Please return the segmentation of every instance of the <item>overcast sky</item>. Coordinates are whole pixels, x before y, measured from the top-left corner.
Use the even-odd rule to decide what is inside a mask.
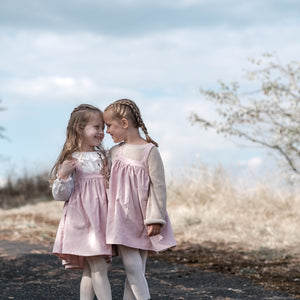
[[[103,1],[97,0],[54,0],[50,1],[32,0],[1,0],[0,5],[0,107],[6,107],[5,111],[0,112],[0,125],[6,128],[5,133],[9,140],[0,140],[0,178],[21,173],[26,169],[29,173],[51,169],[64,143],[66,126],[71,112],[74,107],[82,103],[89,103],[103,109],[110,103],[120,98],[129,98],[135,101],[140,108],[149,133],[158,143],[168,175],[193,164],[223,165],[234,170],[262,168],[269,161],[264,151],[256,148],[246,149],[189,123],[188,116],[192,111],[208,118],[214,116],[213,107],[207,103],[199,92],[199,88],[216,88],[218,80],[245,82],[242,77],[250,66],[248,57],[257,57],[266,52],[275,53],[283,63],[300,59],[300,2],[289,0],[254,0],[250,1],[236,0],[154,0],[150,1],[134,0]],[[106,136],[104,143],[108,148],[113,145],[110,136]]]

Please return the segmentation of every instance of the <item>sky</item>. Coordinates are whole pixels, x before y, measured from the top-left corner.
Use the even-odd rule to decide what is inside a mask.
[[[121,98],[133,99],[139,107],[151,137],[159,143],[159,147],[168,177],[200,164],[211,166],[221,165],[236,172],[258,172],[273,163],[264,150],[256,147],[245,148],[211,131],[206,131],[190,123],[188,119],[192,111],[208,119],[216,116],[213,106],[203,98],[199,88],[217,89],[219,79],[227,82],[238,81],[247,85],[244,71],[250,68],[249,57],[258,57],[267,52],[276,54],[282,62],[299,61],[300,45],[300,2],[296,0],[254,0],[250,1],[236,0],[118,0],[112,1],[90,0],[26,0],[26,6],[24,0],[1,0],[0,6],[0,106],[6,110],[0,112],[0,126],[4,126],[7,139],[0,139],[0,183],[8,177],[26,173],[33,174],[50,170],[63,146],[68,119],[74,107],[82,103],[88,103],[103,109],[112,102]],[[114,145],[108,134],[103,141],[106,148]]]

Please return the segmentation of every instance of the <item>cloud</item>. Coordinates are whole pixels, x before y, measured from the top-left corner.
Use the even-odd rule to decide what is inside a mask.
[[[254,23],[261,25],[267,23],[280,25],[283,15],[289,15],[288,21],[297,20],[299,9],[299,1],[285,1],[283,5],[281,0],[269,1],[262,1],[256,0],[249,2],[233,0],[223,0],[221,6],[218,0],[197,1],[193,0],[162,1],[154,0],[150,2],[143,2],[135,0],[102,1],[92,0],[85,1],[81,0],[63,0],[43,1],[27,0],[25,6],[22,0],[0,1],[0,25],[7,29],[25,28],[33,30],[51,30],[63,32],[92,32],[103,35],[121,36],[128,35],[142,35],[151,32],[159,32],[176,28],[204,28],[219,26],[230,28],[238,26],[240,29],[245,28]]]
[[[2,86],[2,87],[5,92],[13,95],[14,94],[21,96],[24,98],[35,99],[41,101],[47,101],[56,99],[60,99],[77,96],[81,97],[87,93],[92,93],[96,88],[94,84],[90,79],[86,78],[60,77],[53,76],[55,77],[39,77],[28,79],[12,79]]]
[[[25,106],[33,108],[39,106],[44,105],[44,107],[55,106],[62,103],[77,105],[81,103],[90,103],[100,107],[101,108],[113,101],[124,97],[124,95],[130,95],[131,98],[136,99],[140,98],[139,92],[129,88],[106,85],[99,85],[91,79],[83,78],[61,77],[39,77],[28,80],[18,79],[14,79],[8,82],[7,85],[2,85],[2,93],[4,94],[2,106],[6,108],[5,116],[2,114],[4,121],[6,116],[11,115],[16,118],[17,116],[16,112],[21,111]]]
[[[237,165],[241,167],[246,167],[251,170],[256,170],[260,168],[263,162],[262,158],[260,157],[252,157],[251,159],[247,160],[241,160],[237,162]]]
[[[114,100],[125,97],[135,100],[140,107],[151,137],[159,142],[161,151],[168,164],[177,167],[179,162],[194,162],[197,155],[205,160],[220,161],[237,161],[236,157],[230,157],[229,152],[237,149],[234,144],[220,136],[191,125],[186,119],[191,111],[210,119],[216,117],[213,105],[204,100],[199,91],[199,87],[215,89],[219,79],[229,82],[237,80],[243,83],[242,74],[249,65],[247,60],[249,56],[257,56],[267,51],[276,51],[283,60],[298,59],[300,48],[297,38],[299,30],[298,10],[300,4],[296,1],[262,1],[256,0],[247,2],[230,0],[220,1],[169,0],[163,1],[154,0],[148,3],[136,0],[100,1],[96,0],[52,1],[33,1],[10,0],[0,2],[0,26],[1,46],[0,75],[1,105],[7,107],[7,111],[1,113],[1,119],[9,135],[14,138],[11,146],[1,146],[2,153],[9,156],[15,151],[16,160],[25,157],[43,161],[48,157],[54,157],[58,144],[63,142],[67,119],[74,106],[85,102],[104,107]],[[241,158],[247,167],[259,166],[259,161],[249,162],[249,157],[259,157],[253,153]],[[22,124],[22,134],[18,124]]]
[[[97,94],[97,90],[119,90],[129,95],[157,93],[156,94],[180,95],[184,90],[190,90],[202,87],[214,87],[218,79],[225,79],[229,81],[240,80],[243,69],[247,68],[249,56],[254,56],[271,49],[280,49],[280,57],[285,58],[298,55],[300,47],[296,42],[294,37],[298,31],[298,27],[291,27],[287,36],[284,28],[277,28],[278,35],[283,37],[285,47],[281,49],[277,47],[283,40],[267,41],[274,29],[260,28],[260,36],[255,29],[241,33],[235,31],[226,33],[222,28],[207,30],[178,30],[140,37],[119,39],[91,34],[76,33],[67,36],[61,33],[33,33],[21,31],[13,37],[3,33],[0,54],[2,58],[0,65],[0,85],[2,92],[23,89],[25,93],[36,93],[48,90],[52,87],[58,88],[57,95],[62,91],[62,83],[58,84],[55,80],[68,80],[69,88],[64,81],[67,94],[72,87],[81,97],[85,92],[88,97]],[[70,80],[74,83],[71,88]]]

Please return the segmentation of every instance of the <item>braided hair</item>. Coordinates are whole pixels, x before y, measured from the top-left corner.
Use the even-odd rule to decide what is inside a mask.
[[[121,99],[114,102],[107,107],[106,107],[104,111],[112,110],[114,114],[114,118],[120,119],[125,118],[131,121],[136,128],[141,128],[145,135],[146,139],[148,143],[153,143],[158,148],[158,144],[149,136],[148,131],[145,125],[143,120],[139,109],[135,102],[129,99]]]
[[[96,107],[88,104],[82,104],[73,109],[68,122],[66,133],[66,140],[64,144],[63,148],[57,160],[50,173],[50,181],[52,184],[55,179],[60,166],[64,160],[71,158],[73,152],[80,151],[82,144],[82,131],[88,122],[91,116],[91,114],[96,112],[102,115],[102,111]],[[108,162],[106,152],[101,144],[97,146],[96,145],[95,149],[99,156],[102,162],[102,167],[101,174],[106,178],[107,168]]]

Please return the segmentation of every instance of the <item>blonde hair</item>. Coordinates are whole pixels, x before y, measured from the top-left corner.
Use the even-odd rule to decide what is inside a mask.
[[[92,113],[100,113],[102,117],[103,115],[102,111],[96,107],[88,104],[81,104],[74,109],[71,114],[68,124],[66,132],[66,140],[62,150],[58,157],[56,162],[51,170],[50,175],[50,183],[52,184],[55,179],[60,166],[64,160],[71,158],[73,152],[80,151],[82,144],[82,132],[86,125],[90,119]],[[106,171],[108,163],[106,152],[101,144],[95,148],[103,164],[101,172],[106,178]]]
[[[148,143],[153,143],[158,148],[158,144],[148,135],[148,133],[147,129],[144,123],[139,109],[135,102],[129,99],[120,99],[107,106],[104,111],[112,110],[114,119],[120,119],[125,118],[131,121],[136,128],[141,128],[145,135],[146,139]]]

